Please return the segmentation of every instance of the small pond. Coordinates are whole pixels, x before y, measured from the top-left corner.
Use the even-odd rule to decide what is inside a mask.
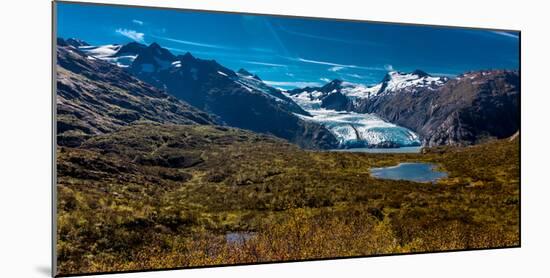
[[[378,178],[383,179],[400,180],[404,180],[416,182],[435,182],[440,179],[447,177],[447,173],[435,170],[436,165],[431,163],[401,163],[396,166],[376,168],[372,168],[370,172],[372,176]]]
[[[250,232],[230,232],[225,235],[226,242],[229,244],[242,245],[247,241],[252,238],[255,234],[256,233]]]

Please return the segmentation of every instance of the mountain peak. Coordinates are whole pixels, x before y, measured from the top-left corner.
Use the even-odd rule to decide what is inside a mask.
[[[82,40],[74,38],[70,38],[66,40],[66,42],[67,44],[78,48],[78,47],[83,46],[88,46],[90,45],[86,42]]]
[[[189,61],[187,62],[191,61],[194,61],[195,59],[195,57],[189,52],[187,52],[183,55],[179,55],[178,54],[177,59],[184,62]]]
[[[261,81],[261,78],[257,75],[250,72],[243,68],[241,68],[236,72],[239,74],[245,76],[250,77],[257,80]]]
[[[421,69],[417,69],[413,71],[412,74],[415,75],[419,76],[420,77],[426,77],[430,76],[429,74],[424,71],[420,70]]]
[[[253,75],[253,74],[249,72],[245,69],[244,68],[240,68],[237,72],[242,75],[247,76],[248,76],[252,77]]]
[[[322,90],[326,92],[331,92],[331,91],[340,89],[343,82],[343,81],[339,79],[335,79],[333,80],[321,87]]]
[[[327,82],[327,86],[329,84],[337,85],[341,85],[343,82],[343,81],[339,79],[335,79],[333,80],[328,83]]]
[[[116,56],[129,55],[138,55],[143,49],[147,48],[147,46],[143,44],[135,42],[131,42],[124,45],[117,51]]]
[[[155,58],[168,61],[172,61],[176,58],[170,51],[165,48],[161,47],[158,43],[154,42],[147,47],[145,48],[141,52],[139,56],[146,59],[153,59],[153,57],[157,57]]]
[[[148,47],[153,49],[160,48],[162,47],[156,42],[152,42],[154,43],[151,43]]]

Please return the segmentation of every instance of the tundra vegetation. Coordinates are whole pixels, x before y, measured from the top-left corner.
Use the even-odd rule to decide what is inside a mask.
[[[213,126],[136,123],[107,134],[91,136],[78,146],[57,146],[57,245],[58,275],[86,273],[309,259],[465,249],[519,246],[519,140],[494,140],[468,147],[439,147],[425,149],[421,154],[381,154],[308,151],[274,137],[232,128]],[[369,176],[369,168],[394,165],[402,162],[431,162],[450,175],[434,184],[378,179]],[[230,233],[242,236],[242,240],[228,241],[227,237]]]

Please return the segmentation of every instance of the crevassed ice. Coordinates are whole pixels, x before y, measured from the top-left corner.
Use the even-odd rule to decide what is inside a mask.
[[[326,127],[338,140],[341,147],[359,147],[377,145],[382,143],[389,142],[402,146],[413,146],[420,145],[420,139],[418,135],[412,131],[408,129],[385,121],[373,114],[339,111],[321,108],[321,100],[311,96],[316,92],[304,92],[296,95],[285,94],[292,99],[305,110],[311,114],[310,116],[295,114],[302,119],[319,123]]]
[[[317,110],[309,110],[310,116],[296,115],[304,119],[320,123],[325,126],[328,130],[332,132],[339,141],[341,147],[346,147],[366,145],[375,145],[387,142],[391,142],[401,146],[410,146],[419,145],[420,141],[417,134],[406,128],[387,122],[372,114],[364,114],[352,112],[346,112],[324,109]]]

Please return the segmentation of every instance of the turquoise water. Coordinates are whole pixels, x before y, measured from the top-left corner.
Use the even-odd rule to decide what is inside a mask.
[[[372,168],[370,172],[372,176],[378,178],[382,179],[401,180],[405,180],[417,182],[434,182],[442,178],[447,177],[447,173],[435,170],[436,165],[431,163],[401,163],[396,166],[377,168]]]

